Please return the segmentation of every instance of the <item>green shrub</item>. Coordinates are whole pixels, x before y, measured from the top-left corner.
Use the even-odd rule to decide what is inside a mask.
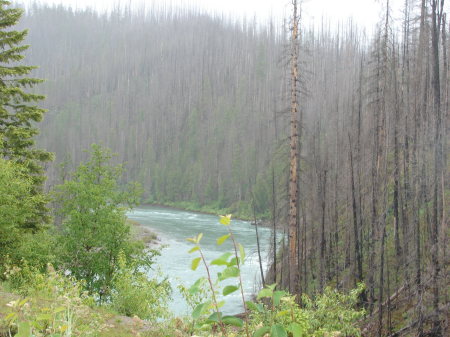
[[[55,271],[50,264],[46,273],[35,272],[27,289],[28,296],[8,303],[10,310],[3,319],[0,326],[6,326],[11,334],[17,332],[17,337],[45,337],[97,336],[107,327],[102,321],[101,317],[89,308],[94,304],[94,300],[83,291],[83,284],[72,278],[64,276]],[[9,276],[14,276],[15,272],[23,273],[24,270],[12,269]]]
[[[301,308],[296,301],[294,296],[290,296],[286,291],[277,291],[274,284],[265,288],[258,293],[258,300],[265,299],[265,302],[249,303],[249,307],[252,311],[251,316],[251,325],[254,331],[253,337],[260,337],[270,333],[270,336],[289,336],[298,337],[361,336],[361,331],[356,323],[364,316],[365,311],[356,308],[359,296],[364,289],[364,285],[360,284],[348,294],[342,293],[327,287],[323,294],[317,295],[313,300],[305,295],[301,298],[305,306]]]
[[[92,145],[90,161],[80,164],[69,180],[55,188],[55,197],[59,207],[58,211],[62,217],[62,234],[60,238],[61,246],[59,250],[58,259],[59,269],[68,270],[79,280],[85,280],[86,288],[93,294],[99,294],[99,301],[108,301],[112,280],[117,270],[117,259],[119,252],[125,253],[127,258],[137,254],[142,255],[143,245],[139,248],[131,241],[130,226],[126,221],[125,212],[136,204],[141,190],[137,184],[131,184],[124,189],[118,184],[123,171],[121,166],[113,166],[110,162],[112,158],[111,152],[96,145]],[[145,258],[139,261],[146,262]]]
[[[118,312],[131,317],[136,316],[142,319],[155,320],[169,317],[168,301],[171,294],[170,283],[166,280],[160,281],[155,278],[149,279],[146,273],[132,266],[127,265],[126,256],[121,252],[118,259],[119,270],[113,280],[113,290],[111,296],[111,307]]]

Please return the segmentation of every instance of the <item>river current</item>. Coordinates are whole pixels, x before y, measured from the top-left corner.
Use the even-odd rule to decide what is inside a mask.
[[[196,271],[190,269],[192,259],[198,256],[198,251],[188,255],[188,251],[194,246],[185,238],[193,237],[200,233],[204,233],[201,243],[202,249],[206,258],[209,262],[225,253],[233,250],[230,239],[219,247],[216,243],[216,239],[223,235],[227,234],[227,228],[220,224],[217,216],[152,206],[146,206],[133,209],[126,215],[131,219],[151,228],[158,236],[165,247],[156,261],[162,273],[168,277],[173,289],[173,298],[170,303],[170,308],[175,315],[190,315],[190,310],[177,288],[178,283],[189,287],[201,276],[206,276],[206,272],[204,267],[201,263]],[[241,274],[243,279],[245,299],[250,300],[252,295],[256,293],[261,285],[255,227],[246,221],[232,220],[232,229],[236,240],[244,246],[246,253],[246,257]],[[222,310],[225,314],[235,314],[243,311],[241,295],[239,290],[225,297],[226,303]],[[270,229],[264,228],[259,228],[260,243],[262,259],[264,270],[267,270],[267,261],[270,244]],[[237,279],[229,279],[220,283],[222,287],[229,284],[238,285]],[[221,269],[215,266],[212,270],[213,280],[217,279],[217,272]]]

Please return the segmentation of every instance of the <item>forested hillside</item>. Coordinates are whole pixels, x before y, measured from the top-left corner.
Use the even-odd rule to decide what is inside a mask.
[[[296,252],[299,264],[290,264],[289,272],[298,274],[301,294],[322,292],[327,285],[347,290],[363,280],[368,287],[359,300],[367,309],[371,319],[367,329],[375,335],[390,335],[402,329],[404,333],[428,331],[433,336],[444,335],[448,310],[448,218],[449,178],[447,129],[449,105],[448,24],[442,1],[406,1],[401,20],[394,21],[388,0],[371,37],[350,22],[335,28],[308,28],[300,25],[299,60],[299,192]],[[76,164],[85,156],[82,151],[94,143],[102,143],[118,153],[117,162],[127,162],[125,181],[137,180],[142,183],[146,197],[156,202],[188,201],[225,207],[244,201],[248,206],[254,199],[258,213],[272,214],[275,224],[284,225],[287,217],[288,155],[288,111],[290,103],[289,62],[290,23],[261,25],[251,22],[235,22],[189,10],[171,11],[158,10],[146,12],[114,11],[108,16],[92,12],[35,6],[28,11],[20,25],[30,28],[27,63],[41,65],[35,74],[48,80],[38,90],[48,96],[44,106],[49,109],[41,128],[40,145],[55,153],[59,161],[69,160]],[[283,234],[273,241],[272,280],[288,287],[288,266]],[[57,171],[53,166],[49,171],[53,182],[59,180]]]
[[[187,200],[202,203],[220,202],[221,206],[230,206],[233,202],[250,199],[250,184],[254,183],[268,163],[273,143],[273,116],[281,88],[282,78],[277,64],[281,54],[280,27],[271,26],[259,28],[253,23],[232,22],[187,10],[175,12],[161,11],[145,13],[113,12],[109,18],[92,12],[75,12],[62,8],[34,7],[24,18],[22,25],[30,29],[28,40],[31,46],[27,60],[40,66],[36,74],[47,79],[41,89],[48,97],[44,106],[50,110],[43,125],[39,144],[57,153],[60,162],[67,159],[76,163],[85,156],[82,151],[94,142],[106,145],[119,154],[118,161],[127,163],[127,180],[139,180],[143,185],[147,196],[158,202]]]

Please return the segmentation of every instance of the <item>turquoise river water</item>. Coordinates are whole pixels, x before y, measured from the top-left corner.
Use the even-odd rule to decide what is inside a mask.
[[[198,252],[189,255],[188,252],[194,245],[185,239],[203,232],[203,238],[201,242],[202,248],[207,260],[211,261],[228,251],[233,251],[230,239],[219,247],[216,243],[216,239],[227,233],[227,228],[220,224],[217,216],[190,212],[160,207],[147,206],[136,208],[128,213],[128,217],[152,229],[158,236],[165,247],[158,258],[157,263],[163,273],[171,282],[173,290],[173,298],[170,303],[171,310],[177,315],[190,315],[189,308],[181,295],[177,290],[177,285],[182,284],[189,287],[201,276],[206,276],[205,267],[201,264],[195,272],[190,269],[192,259],[198,256]],[[255,229],[248,221],[232,220],[232,229],[237,241],[245,247],[247,257],[242,268],[242,276],[246,300],[250,300],[252,295],[260,289],[261,281],[259,267]],[[222,310],[225,314],[235,314],[243,311],[240,291],[236,291],[226,297],[226,303]],[[267,268],[267,260],[270,244],[270,229],[264,228],[259,228],[260,244],[264,270]],[[230,279],[223,282],[223,286],[230,284],[237,284],[236,279]],[[213,268],[212,273],[215,280],[219,268]]]

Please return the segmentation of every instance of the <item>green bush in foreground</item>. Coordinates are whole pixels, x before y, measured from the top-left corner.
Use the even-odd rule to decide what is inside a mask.
[[[188,298],[194,298],[197,303],[192,312],[193,323],[191,333],[203,335],[209,335],[216,331],[220,331],[222,335],[233,336],[261,337],[265,336],[276,337],[315,337],[348,336],[359,337],[361,333],[357,323],[365,314],[364,310],[357,310],[357,304],[360,294],[365,289],[362,283],[348,294],[341,293],[330,288],[326,288],[323,294],[318,295],[313,299],[306,296],[302,297],[303,307],[299,306],[295,297],[284,291],[276,289],[276,284],[270,285],[260,291],[256,301],[246,301],[243,292],[240,267],[245,261],[245,250],[239,243],[235,242],[230,225],[231,216],[220,216],[220,223],[229,229],[229,233],[217,239],[217,245],[221,245],[230,238],[232,242],[232,251],[225,254],[209,263],[201,248],[200,242],[203,234],[187,239],[195,245],[188,253],[196,253],[200,255],[192,260],[191,269],[196,270],[202,262],[207,273],[206,279],[210,289],[207,296],[201,300],[194,297],[205,288],[198,285],[205,279],[201,277],[188,291]],[[246,314],[244,320],[233,316],[224,316],[220,309],[225,304],[225,300],[220,301],[218,297],[220,282],[227,279],[234,279],[237,285],[228,285],[223,288],[222,293],[224,297],[236,291],[241,291],[244,310]],[[210,268],[213,264],[224,268],[214,278]]]
[[[171,294],[171,288],[169,282],[165,280],[160,281],[155,278],[149,279],[145,273],[127,265],[125,256],[122,252],[119,256],[118,264],[119,270],[113,280],[113,289],[111,299],[111,307],[119,313],[132,317],[137,316],[142,319],[146,319],[152,321],[163,318],[167,318],[171,315],[168,306],[168,300]]]
[[[0,157],[0,254],[0,272],[7,256],[16,261],[20,260],[21,256],[17,254],[18,250],[24,243],[26,235],[31,234],[32,230],[28,228],[28,224],[32,221],[36,213],[36,208],[40,206],[45,198],[43,195],[34,193],[33,183],[23,166],[15,162],[6,160]],[[0,150],[2,147],[2,141],[0,137]]]
[[[50,264],[48,272],[44,273],[34,272],[33,279],[28,286],[28,296],[8,303],[9,311],[0,323],[0,327],[5,327],[12,337],[16,333],[16,337],[32,337],[96,336],[106,328],[99,314],[95,313],[89,308],[95,304],[93,298],[83,291],[83,283],[57,273]],[[10,276],[14,277],[16,271],[10,270]]]
[[[81,163],[70,179],[56,188],[55,196],[59,207],[58,211],[63,218],[62,225],[61,246],[58,253],[59,268],[69,271],[75,278],[86,281],[86,289],[92,293],[99,294],[99,301],[107,301],[111,291],[113,279],[118,270],[118,257],[120,252],[124,253],[127,260],[131,261],[135,256],[144,257],[138,261],[144,267],[148,267],[151,262],[142,254],[144,247],[135,243],[131,240],[130,225],[126,222],[125,211],[137,204],[140,194],[140,187],[132,184],[123,190],[118,183],[123,170],[121,166],[113,166],[109,163],[112,157],[111,152],[93,144],[90,153],[90,158],[86,163]]]

